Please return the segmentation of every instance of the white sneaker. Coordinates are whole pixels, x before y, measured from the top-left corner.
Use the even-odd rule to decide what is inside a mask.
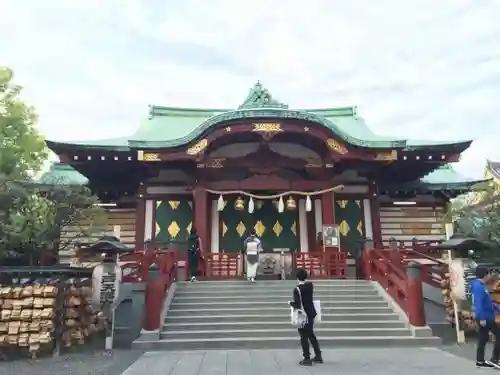
[[[251,278],[251,282],[254,283],[255,282],[255,278]]]
[[[190,281],[193,282],[197,281],[196,278],[197,277],[192,276],[194,277],[191,277]]]

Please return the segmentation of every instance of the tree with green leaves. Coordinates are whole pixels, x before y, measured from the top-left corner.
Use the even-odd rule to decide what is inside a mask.
[[[483,184],[480,191],[473,192],[458,198],[452,203],[450,213],[455,225],[455,232],[464,236],[475,238],[483,242],[491,244],[495,248],[500,247],[500,196],[497,194],[496,189],[492,184]]]
[[[33,108],[25,103],[20,97],[22,88],[12,82],[13,76],[13,72],[9,69],[4,67],[0,67],[0,174],[6,176],[11,179],[23,180],[28,178],[30,174],[39,171],[47,157],[47,151],[44,140],[36,127],[37,116]]]
[[[75,244],[78,240],[86,237],[103,226],[103,210],[97,206],[97,199],[87,187],[75,185],[62,181],[55,180],[45,184],[38,184],[32,177],[40,170],[47,157],[46,145],[36,126],[37,117],[33,108],[27,105],[20,99],[21,87],[12,83],[13,73],[10,69],[0,67],[0,265],[5,257],[35,256],[41,251],[53,250],[54,252]],[[65,235],[66,231],[72,235]]]

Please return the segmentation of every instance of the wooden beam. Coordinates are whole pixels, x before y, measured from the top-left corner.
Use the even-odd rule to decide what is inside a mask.
[[[274,175],[255,175],[247,179],[240,181],[230,181],[226,180],[206,182],[200,182],[200,185],[207,189],[224,191],[233,190],[242,190],[244,191],[259,190],[288,191],[292,190],[301,191],[313,191],[331,188],[334,186],[331,181],[319,181],[297,180],[292,181],[283,179]]]

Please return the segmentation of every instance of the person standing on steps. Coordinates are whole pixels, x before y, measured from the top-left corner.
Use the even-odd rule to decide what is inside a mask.
[[[257,236],[255,230],[252,230],[249,237],[245,239],[243,248],[246,255],[247,264],[246,271],[246,275],[248,280],[254,283],[257,273],[259,257],[259,253],[262,249],[260,240]]]
[[[190,233],[188,240],[188,258],[189,276],[191,282],[195,282],[198,268],[198,262],[201,256],[199,235],[198,237],[196,228],[193,226]]]
[[[307,316],[307,322],[303,328],[298,328],[298,332],[300,337],[300,341],[303,353],[303,359],[298,363],[301,365],[308,366],[312,366],[313,363],[323,363],[322,355],[319,344],[314,332],[314,320],[317,314],[313,303],[314,295],[314,287],[311,282],[307,281],[308,275],[306,270],[301,269],[297,271],[297,287],[294,288],[292,301],[290,301],[290,306],[295,309],[302,309]],[[311,344],[314,351],[315,357],[311,359],[309,341]]]
[[[478,266],[475,271],[476,279],[471,282],[470,289],[475,317],[478,329],[477,343],[476,364],[477,367],[495,368],[500,368],[500,327],[495,321],[496,313],[500,311],[500,307],[492,301],[487,285],[491,279],[491,273],[489,269],[484,267]],[[485,348],[488,341],[490,331],[495,335],[495,342],[492,356],[490,361],[485,361]]]

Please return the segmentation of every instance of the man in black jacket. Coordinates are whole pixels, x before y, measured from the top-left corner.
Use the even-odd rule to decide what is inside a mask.
[[[303,309],[307,316],[308,320],[306,325],[302,328],[298,328],[304,359],[298,363],[301,365],[310,366],[314,363],[323,363],[321,352],[318,341],[314,333],[314,319],[317,314],[313,302],[313,296],[314,288],[312,283],[307,280],[308,274],[304,269],[300,269],[297,273],[298,284],[293,293],[293,300],[289,304],[295,309]],[[309,341],[313,347],[315,357],[311,360],[310,353]]]

